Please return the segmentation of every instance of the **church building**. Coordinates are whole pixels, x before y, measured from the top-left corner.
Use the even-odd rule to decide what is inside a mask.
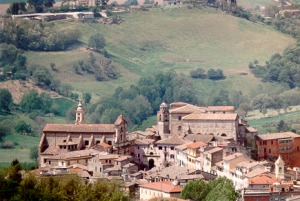
[[[59,154],[81,150],[87,150],[100,143],[106,143],[112,147],[112,153],[125,155],[130,153],[130,143],[127,138],[126,133],[126,128],[127,122],[121,114],[116,120],[114,124],[89,124],[85,123],[85,111],[80,101],[76,110],[76,119],[75,124],[47,124],[44,129],[39,145],[39,167],[45,167],[47,162],[47,157],[52,157]]]
[[[160,106],[160,110],[157,113],[157,127],[158,133],[162,139],[167,138],[170,136],[178,135],[179,136],[184,136],[192,134],[212,135],[217,137],[221,137],[230,138],[240,143],[240,144],[244,144],[245,139],[249,129],[247,122],[240,118],[235,111],[233,106],[197,106],[182,102],[171,103],[169,110],[166,103],[162,103]],[[254,133],[258,133],[255,130]]]

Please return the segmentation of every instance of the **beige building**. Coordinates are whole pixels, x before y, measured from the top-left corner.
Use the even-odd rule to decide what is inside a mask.
[[[121,114],[113,124],[85,124],[85,112],[83,108],[81,103],[79,103],[76,112],[76,120],[75,124],[47,124],[44,129],[39,145],[39,167],[45,167],[49,157],[53,158],[57,155],[64,153],[90,149],[94,146],[101,143],[105,143],[111,146],[111,150],[113,153],[125,155],[131,153],[130,146],[131,142],[127,139],[126,132],[126,125],[127,123]]]
[[[240,118],[235,111],[233,106],[197,106],[181,102],[170,103],[170,110],[165,102],[160,105],[160,109],[157,113],[157,130],[162,139],[166,138],[172,135],[177,135],[181,136],[193,134],[197,134],[212,135],[218,137],[222,137],[231,138],[241,144],[244,144],[246,138],[248,125],[247,122]]]

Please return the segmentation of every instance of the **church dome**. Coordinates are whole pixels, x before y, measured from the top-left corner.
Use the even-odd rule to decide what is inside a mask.
[[[83,110],[81,101],[79,101],[78,105],[77,110]]]

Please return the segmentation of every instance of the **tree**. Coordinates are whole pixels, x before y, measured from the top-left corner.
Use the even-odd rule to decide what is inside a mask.
[[[205,198],[209,192],[210,190],[209,186],[202,180],[196,180],[198,181],[189,182],[184,188],[181,194],[181,198],[186,199],[190,199],[196,201],[200,201],[205,200]]]
[[[10,112],[10,106],[12,105],[13,101],[12,96],[9,90],[5,89],[0,89],[0,111],[5,112]]]
[[[226,77],[223,75],[223,71],[220,69],[215,70],[213,69],[209,69],[207,72],[207,77],[212,80],[218,80],[223,79]]]
[[[284,122],[286,121],[282,120],[278,122],[277,127],[278,132],[283,132],[291,130],[288,124]]]
[[[103,50],[103,49],[105,46],[105,40],[102,34],[100,33],[99,33],[92,35],[89,39],[88,46],[95,49],[95,50],[99,51]]]
[[[92,97],[91,93],[87,92],[83,93],[83,99],[85,104],[89,104]]]
[[[4,140],[3,139],[6,135],[10,134],[11,130],[11,126],[9,122],[8,124],[8,120],[2,120],[4,121],[0,121],[0,142]]]
[[[207,184],[203,181],[201,180],[190,182],[185,186],[181,194],[181,198],[185,199],[189,199],[197,201],[204,201],[202,200],[209,201],[234,201],[239,197],[238,193],[235,192],[235,189],[231,180],[230,180],[225,177],[218,177],[217,179],[209,181]]]
[[[38,158],[38,148],[39,147],[35,146],[31,148],[30,151],[30,159],[34,160],[35,162]]]
[[[25,121],[19,121],[15,127],[15,131],[21,134],[27,134],[31,133],[32,129],[31,131],[31,127],[29,123],[28,125]]]
[[[33,73],[33,80],[37,85],[45,88],[50,87],[51,84],[53,80],[53,77],[47,68],[43,67],[37,67]]]
[[[195,78],[200,78],[201,79],[206,78],[205,70],[201,68],[197,68],[197,69],[191,71],[190,74],[191,77],[197,79]]]

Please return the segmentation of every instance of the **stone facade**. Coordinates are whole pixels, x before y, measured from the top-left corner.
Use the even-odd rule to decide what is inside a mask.
[[[75,124],[47,124],[44,129],[39,145],[39,167],[45,167],[46,165],[47,158],[64,153],[72,152],[75,151],[91,149],[94,146],[101,143],[105,143],[112,146],[112,152],[118,154],[129,155],[132,151],[130,147],[131,143],[126,136],[126,125],[127,123],[121,114],[113,124],[86,124],[84,120],[84,110],[82,107],[81,103],[79,103],[76,112],[76,120]]]

